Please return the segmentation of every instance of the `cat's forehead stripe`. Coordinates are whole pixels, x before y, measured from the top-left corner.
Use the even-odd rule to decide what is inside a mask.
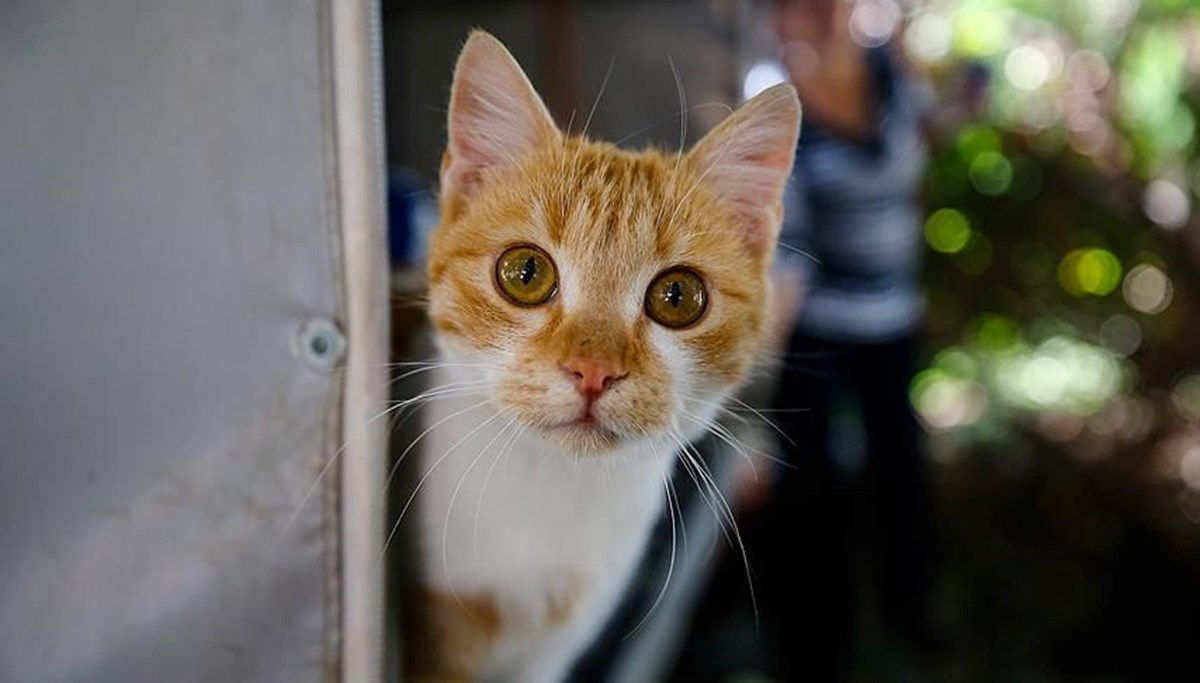
[[[556,175],[561,179],[556,194],[541,211],[550,223],[546,226],[555,243],[567,242],[587,248],[607,251],[617,248],[643,249],[648,247],[658,222],[653,214],[658,212],[665,202],[664,187],[669,184],[666,177],[669,172],[657,155],[632,155],[592,143],[578,142],[554,160],[559,167]],[[555,217],[546,207],[564,206],[564,214]]]

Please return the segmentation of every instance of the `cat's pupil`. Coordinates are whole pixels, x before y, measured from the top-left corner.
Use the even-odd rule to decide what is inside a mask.
[[[521,279],[523,284],[528,285],[535,275],[536,273],[536,260],[534,257],[530,256],[523,264],[521,272]]]
[[[678,308],[682,299],[682,287],[679,281],[672,281],[668,287],[666,295],[667,300],[673,307]]]

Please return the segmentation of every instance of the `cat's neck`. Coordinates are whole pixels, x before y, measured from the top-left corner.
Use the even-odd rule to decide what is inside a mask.
[[[521,427],[506,414],[475,395],[436,399],[427,407],[424,418],[427,435],[422,445],[422,489],[419,495],[424,536],[431,545],[426,561],[432,569],[431,582],[471,593],[503,589],[507,583],[550,580],[563,571],[600,583],[623,582],[664,504],[674,451],[649,442],[600,455],[583,456],[566,452],[555,443]],[[435,387],[470,380],[470,370],[438,369]]]

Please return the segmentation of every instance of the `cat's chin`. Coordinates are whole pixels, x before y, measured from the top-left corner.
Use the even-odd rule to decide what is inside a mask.
[[[539,430],[544,438],[554,443],[570,454],[582,457],[600,456],[616,452],[630,443],[629,439],[594,421],[577,420],[572,422],[550,427],[544,427]]]

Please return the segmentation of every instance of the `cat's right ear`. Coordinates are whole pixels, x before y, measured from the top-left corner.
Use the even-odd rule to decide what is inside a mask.
[[[750,100],[706,135],[687,156],[707,185],[726,201],[740,224],[746,243],[758,254],[769,255],[775,244],[783,215],[783,192],[792,169],[801,116],[801,107],[794,87],[780,83],[765,90]]]
[[[443,157],[440,180],[442,200],[452,208],[471,196],[488,172],[514,166],[525,156],[538,148],[559,141],[560,134],[548,111],[519,65],[502,43],[485,31],[477,30],[471,33],[457,61],[449,105],[447,147]]]

